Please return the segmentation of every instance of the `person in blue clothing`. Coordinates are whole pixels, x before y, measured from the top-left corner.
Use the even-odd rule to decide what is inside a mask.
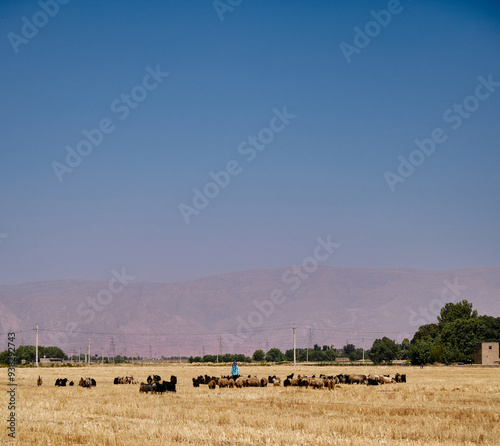
[[[236,377],[239,376],[239,371],[238,366],[236,361],[235,360],[232,364],[231,370],[231,374],[234,378],[235,375]]]

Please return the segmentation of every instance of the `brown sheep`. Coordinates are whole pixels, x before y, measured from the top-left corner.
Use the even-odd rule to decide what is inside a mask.
[[[242,388],[244,384],[244,379],[242,378],[238,378],[235,382],[235,386],[238,388]]]
[[[298,381],[298,385],[299,387],[303,387],[307,388],[310,385],[313,380],[306,377],[299,377]]]
[[[247,381],[247,386],[250,387],[258,387],[260,386],[260,382],[258,378],[254,377],[255,378],[248,378]]]
[[[228,387],[229,383],[227,379],[225,378],[220,378],[218,382],[219,388],[223,388]]]
[[[215,380],[214,381],[213,379],[209,381],[208,386],[209,389],[215,389],[216,385]]]
[[[310,385],[313,389],[320,389],[324,387],[324,383],[323,379],[319,378],[317,378],[311,380]]]
[[[41,386],[43,381],[40,375],[37,380],[37,386]]]
[[[260,382],[260,386],[263,387],[267,387],[268,383],[268,379],[264,377],[265,378],[261,378]]]

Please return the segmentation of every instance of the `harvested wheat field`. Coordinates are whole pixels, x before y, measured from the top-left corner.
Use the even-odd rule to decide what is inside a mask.
[[[421,445],[500,444],[500,368],[472,367],[366,367],[262,366],[240,365],[240,374],[264,377],[275,374],[283,379],[290,373],[301,374],[377,373],[384,374],[407,373],[407,383],[387,384],[378,386],[344,385],[334,390],[316,390],[296,387],[228,388],[209,390],[206,384],[194,389],[190,378],[203,374],[217,376],[229,374],[230,366],[175,365],[161,367],[142,365],[40,368],[17,368],[16,440],[9,439],[5,426],[3,430],[2,443],[28,445],[263,445],[327,445],[416,444]],[[153,372],[168,380],[172,374],[178,377],[177,392],[160,395],[140,393],[138,384],[113,385],[113,377],[131,375],[143,382]],[[98,381],[95,388],[78,387],[79,378],[88,376]],[[55,379],[65,377],[75,381],[75,387],[54,387]],[[5,396],[7,387],[7,370],[3,369],[0,389]],[[37,376],[42,375],[43,385],[37,386]]]

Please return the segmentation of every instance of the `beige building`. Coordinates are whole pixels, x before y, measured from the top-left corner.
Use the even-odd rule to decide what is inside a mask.
[[[474,353],[474,364],[500,364],[499,351],[499,342],[493,342],[491,343],[479,343],[476,345],[476,349]]]

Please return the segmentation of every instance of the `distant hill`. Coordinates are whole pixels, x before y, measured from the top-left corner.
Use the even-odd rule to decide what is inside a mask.
[[[385,335],[400,342],[404,337],[412,337],[418,326],[435,321],[435,316],[445,302],[456,302],[467,298],[480,313],[500,317],[500,269],[470,269],[446,271],[424,271],[404,269],[365,269],[319,266],[314,272],[295,274],[289,269],[259,269],[218,275],[196,280],[168,284],[131,282],[124,286],[117,280],[112,283],[81,280],[49,281],[0,286],[0,332],[29,330],[40,325],[40,345],[57,345],[69,354],[85,347],[90,337],[92,353],[108,355],[112,335],[116,354],[149,356],[150,348],[154,356],[163,355],[194,355],[215,353],[219,335],[222,352],[241,352],[251,355],[255,349],[277,346],[284,350],[292,347],[292,323],[297,324],[297,346],[305,347],[308,342],[342,347],[347,341],[361,347],[364,336],[366,348],[370,347],[374,339]],[[34,344],[34,332],[18,333],[17,343]]]

